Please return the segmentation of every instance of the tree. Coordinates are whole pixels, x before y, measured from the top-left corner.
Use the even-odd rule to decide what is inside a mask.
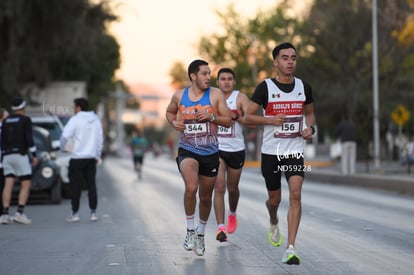
[[[219,66],[229,66],[235,70],[238,81],[237,89],[248,94],[252,92],[256,83],[264,78],[274,75],[270,53],[274,46],[280,42],[291,41],[297,47],[298,57],[297,75],[312,85],[319,132],[321,138],[332,135],[336,124],[344,112],[350,114],[357,123],[359,136],[364,145],[371,141],[373,116],[372,109],[372,14],[371,0],[314,0],[308,13],[296,18],[288,15],[291,1],[285,1],[265,12],[259,11],[257,15],[250,19],[240,16],[231,4],[226,11],[216,13],[222,21],[223,32],[211,34],[200,39],[199,51],[213,66],[213,73]],[[379,51],[380,117],[381,133],[383,137],[390,121],[389,114],[400,102],[414,102],[414,77],[414,45],[412,28],[414,19],[413,14],[414,0],[397,0],[395,1],[379,1],[378,14]]]
[[[271,50],[277,41],[281,41],[285,39],[285,34],[283,30],[289,28],[294,21],[289,20],[284,9],[276,7],[265,12],[259,12],[253,19],[247,19],[236,12],[233,4],[230,4],[225,12],[216,11],[217,16],[221,19],[224,30],[223,34],[214,34],[202,37],[199,44],[199,50],[200,54],[213,63],[217,67],[227,66],[233,68],[237,77],[237,84],[236,88],[247,94],[251,94],[256,84],[266,76],[272,75],[272,61],[270,57]]]
[[[302,41],[300,48],[308,52],[304,54],[305,58],[298,69],[298,73],[303,75],[312,82],[317,105],[316,111],[320,129],[324,129],[324,133],[331,134],[335,124],[343,112],[348,112],[358,124],[361,141],[366,144],[371,140],[372,134],[372,31],[371,0],[338,1],[315,0],[309,15],[305,21],[304,27],[300,30]],[[402,29],[411,12],[406,0],[380,1],[378,21],[379,27],[379,86],[381,133],[383,137],[388,125],[390,112],[400,101],[413,100],[412,93],[408,93],[413,87],[412,76],[413,72],[413,44],[404,45],[398,42],[396,34]]]
[[[188,85],[189,85],[189,81],[188,77],[187,72],[183,63],[179,62],[175,62],[170,70],[170,75],[172,79],[172,85],[175,90],[181,89]]]
[[[354,114],[360,103],[365,102],[366,108],[369,97],[368,93],[371,89],[371,73],[372,69],[371,62],[372,58],[371,47],[371,21],[369,1],[339,1],[315,0],[308,17],[305,19],[303,27],[299,30],[302,40],[298,47],[301,51],[297,73],[312,83],[316,105],[315,109],[319,127],[321,134],[332,133],[335,123],[340,121],[343,112]],[[367,119],[361,119],[359,123],[367,121]],[[325,116],[327,112],[331,116]]]
[[[95,98],[107,91],[112,84],[114,72],[119,66],[120,61],[119,54],[119,46],[116,40],[106,33],[106,25],[118,18],[110,10],[107,0],[92,5],[88,0],[64,0],[60,1],[44,0],[34,0],[30,1],[18,0],[5,0],[0,2],[0,28],[3,38],[0,47],[0,68],[3,73],[0,79],[0,93],[3,101],[19,92],[21,86],[28,82],[34,82],[41,86],[50,81],[59,80],[82,80],[87,81],[89,94]]]

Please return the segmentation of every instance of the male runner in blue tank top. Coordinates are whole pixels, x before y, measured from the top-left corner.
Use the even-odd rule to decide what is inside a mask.
[[[218,171],[219,161],[217,130],[217,126],[231,127],[231,112],[228,108],[220,90],[210,86],[210,78],[211,72],[207,62],[203,60],[195,60],[188,66],[188,75],[192,85],[174,93],[166,111],[166,119],[174,129],[180,132],[180,136],[177,163],[185,184],[184,205],[187,223],[187,232],[184,244],[185,250],[193,250],[197,255],[202,256],[205,250],[204,239],[205,229],[212,206],[212,194]],[[196,199],[197,189],[199,193],[199,223],[197,229],[194,224],[194,220],[197,197]]]
[[[296,49],[291,43],[282,43],[274,48],[272,52],[274,65],[277,73],[277,78],[266,79],[257,86],[248,106],[245,117],[246,122],[259,125],[264,125],[261,161],[261,168],[268,193],[266,204],[270,218],[270,228],[268,234],[269,242],[275,246],[280,246],[282,242],[282,237],[279,230],[277,213],[281,198],[281,175],[283,171],[289,186],[289,208],[287,217],[288,227],[288,235],[287,248],[282,258],[282,262],[288,264],[300,264],[300,258],[294,249],[295,241],[302,213],[301,200],[301,191],[304,178],[304,172],[311,169],[303,164],[304,140],[310,139],[315,132],[315,118],[313,104],[312,89],[307,83],[294,76],[296,65]],[[261,105],[264,115],[255,114]]]

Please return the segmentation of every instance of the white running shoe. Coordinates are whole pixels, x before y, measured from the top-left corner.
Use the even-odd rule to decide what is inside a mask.
[[[98,217],[97,217],[96,213],[92,213],[91,212],[90,221],[94,222],[98,221]]]
[[[13,219],[7,214],[2,214],[4,215],[1,215],[0,219],[0,223],[3,224],[8,224],[13,223]]]
[[[282,236],[279,229],[278,224],[275,225],[271,224],[268,233],[268,239],[270,243],[274,246],[280,246],[282,243]]]
[[[205,248],[204,235],[197,235],[195,243],[194,251],[196,255],[201,256],[203,256],[205,251]]]
[[[69,215],[66,219],[66,221],[71,222],[79,222],[80,220],[79,215],[77,213]]]
[[[187,232],[184,243],[184,249],[188,250],[192,250],[194,248],[196,239],[196,234],[195,230],[188,230],[187,228]]]
[[[32,220],[30,219],[23,213],[16,212],[13,218],[14,221],[19,223],[26,224],[31,224],[32,222]]]
[[[294,249],[293,245],[289,245],[289,246],[286,251],[285,251],[282,259],[282,263],[284,263],[290,265],[299,265],[300,263],[300,258],[296,253]]]

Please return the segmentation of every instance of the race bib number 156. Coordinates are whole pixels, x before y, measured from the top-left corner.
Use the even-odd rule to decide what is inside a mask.
[[[302,129],[303,118],[301,117],[288,117],[283,125],[279,126],[275,126],[274,137],[279,138],[291,138],[300,136]]]

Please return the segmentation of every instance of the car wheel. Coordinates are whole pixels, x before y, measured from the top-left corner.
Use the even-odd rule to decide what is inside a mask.
[[[61,202],[62,194],[61,180],[59,179],[58,179],[55,184],[52,188],[50,192],[50,199],[51,203],[58,204]]]

